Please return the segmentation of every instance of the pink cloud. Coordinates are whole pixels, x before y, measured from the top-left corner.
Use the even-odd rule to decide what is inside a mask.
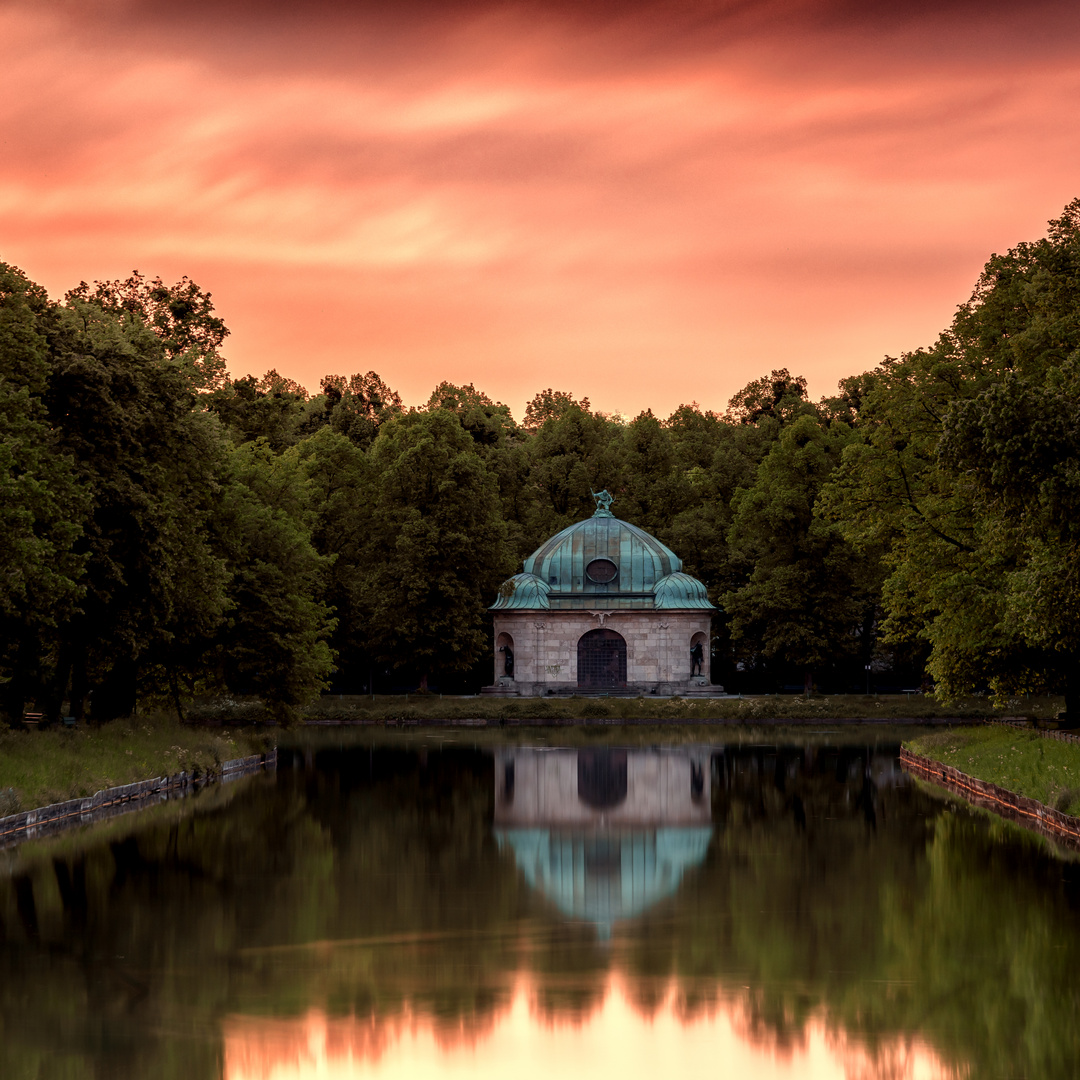
[[[570,388],[607,410],[665,412],[691,397],[717,409],[744,383],[777,365],[805,372],[815,393],[895,352],[929,343],[964,299],[988,253],[1035,236],[1076,193],[1080,146],[1073,117],[1080,87],[1076,16],[1071,8],[934,8],[906,21],[885,7],[795,4],[733,5],[717,14],[692,4],[612,6],[590,15],[577,6],[408,6],[269,11],[262,5],[160,7],[120,2],[91,5],[0,5],[0,253],[58,294],[78,281],[130,272],[192,276],[211,292],[233,332],[227,354],[236,373],[274,367],[314,387],[324,372],[376,369],[415,403],[441,378],[477,383],[516,408],[546,384]]]

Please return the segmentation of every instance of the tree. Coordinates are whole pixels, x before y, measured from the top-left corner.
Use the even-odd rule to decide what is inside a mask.
[[[172,286],[167,286],[159,276],[149,281],[136,269],[127,280],[97,281],[92,288],[84,281],[67,293],[65,299],[93,303],[109,314],[133,316],[144,323],[158,336],[168,359],[188,356],[197,375],[199,389],[212,389],[221,385],[226,376],[225,363],[217,350],[229,332],[223,320],[215,315],[211,295],[185,276]]]
[[[732,504],[734,518],[728,540],[734,560],[743,567],[744,583],[724,595],[723,604],[731,619],[733,637],[753,654],[803,669],[808,691],[812,684],[812,671],[861,651],[868,662],[878,583],[872,563],[858,557],[835,524],[814,513],[816,497],[838,462],[847,433],[837,425],[826,429],[811,416],[803,415],[786,427],[760,466],[752,488],[738,490]]]
[[[938,449],[939,462],[958,480],[972,505],[971,562],[977,565],[978,580],[993,575],[999,579],[992,606],[984,602],[966,613],[965,624],[978,615],[994,615],[989,656],[981,655],[969,625],[957,626],[954,632],[970,646],[966,677],[969,685],[984,677],[997,695],[1042,688],[1048,675],[1057,672],[1066,694],[1066,709],[1075,723],[1080,716],[1080,547],[1080,354],[1074,352],[1041,381],[1013,371],[984,389],[975,398],[957,403],[946,417]],[[939,598],[938,635],[945,629],[949,607]],[[954,660],[945,678],[957,675],[961,663]]]
[[[758,424],[765,419],[771,419],[783,424],[812,409],[806,397],[807,383],[804,376],[792,376],[786,368],[773,370],[769,376],[764,376],[750,383],[730,399],[726,418],[730,423],[749,424]]]
[[[666,538],[671,520],[694,499],[687,478],[676,469],[676,457],[670,430],[653,415],[652,410],[645,410],[621,430],[622,444],[619,448],[619,475],[614,489],[620,501],[620,515],[646,529]]]
[[[856,423],[864,402],[874,385],[876,377],[874,372],[865,372],[858,375],[850,376],[840,380],[838,384],[839,393],[835,396],[823,398],[818,405],[818,409],[822,416],[828,420],[835,420],[852,426]]]
[[[753,425],[733,425],[711,413],[703,414],[684,405],[668,421],[674,451],[686,489],[686,506],[671,519],[664,532],[664,538],[683,560],[686,571],[706,584],[712,602],[723,609],[723,595],[743,584],[745,568],[733,555],[729,540],[733,518],[732,502],[739,489],[753,487],[763,446],[768,448],[762,432]],[[728,685],[736,675],[730,637],[730,618],[722,609],[713,620],[713,678]]]
[[[516,424],[508,406],[492,400],[486,393],[470,384],[460,386],[444,381],[437,386],[430,396],[426,406],[427,410],[442,409],[453,414],[472,438],[476,451],[497,480],[502,514],[507,526],[507,542],[518,558],[523,558],[536,546],[530,526],[536,514],[535,494],[528,482],[530,465],[525,443],[528,435]]]
[[[346,436],[356,445],[366,449],[375,437],[382,422],[403,411],[400,395],[386,384],[376,372],[370,370],[366,375],[354,374],[349,378],[339,375],[327,375],[321,381],[327,419],[333,430]]]
[[[44,400],[49,378],[48,347],[38,319],[48,307],[47,297],[16,269],[0,263],[0,526],[5,540],[0,551],[0,614],[10,617],[27,606],[49,610],[80,592],[77,582],[83,561],[72,553],[72,544],[79,534],[77,520],[87,501],[72,476],[70,459],[61,454],[57,434],[50,424]]]
[[[49,380],[49,351],[45,331],[51,308],[46,294],[15,268],[0,263],[0,529],[4,538],[0,550],[0,662],[10,673],[3,694],[3,710],[12,719],[20,720],[27,695],[39,696],[42,687],[42,636],[83,597],[81,579],[86,556],[75,551],[88,505],[88,493],[77,483],[71,458],[62,451],[60,437],[49,418],[45,401]]]
[[[515,433],[517,427],[508,406],[495,402],[484,392],[476,389],[471,383],[461,387],[445,381],[437,386],[430,396],[426,406],[428,410],[443,409],[456,415],[463,426],[479,447],[497,447],[507,434]]]
[[[549,420],[558,419],[571,409],[575,408],[587,414],[590,410],[590,400],[586,397],[576,401],[569,392],[554,390],[549,388],[535,395],[526,407],[524,426],[526,431],[535,432]]]
[[[286,723],[294,717],[296,708],[325,686],[334,662],[327,641],[335,627],[331,611],[322,598],[331,559],[318,555],[309,540],[313,515],[310,482],[297,452],[277,456],[263,440],[236,447],[231,453],[230,478],[221,493],[216,521],[216,543],[224,553],[230,575],[226,591],[228,606],[226,619],[217,636],[217,657],[225,684],[235,692],[260,695]]]
[[[205,399],[207,408],[218,416],[234,442],[239,443],[263,439],[276,451],[280,452],[295,444],[307,429],[318,425],[323,411],[316,402],[310,401],[308,393],[302,385],[280,375],[272,368],[262,377],[247,376],[234,380],[228,379]]]
[[[1080,584],[1075,573],[1078,537],[1071,522],[1080,519],[1075,416],[1080,397],[1076,368],[1080,336],[1080,200],[1072,202],[1043,239],[990,258],[972,294],[933,348],[884,360],[860,406],[856,440],[848,449],[825,501],[853,542],[886,547],[890,574],[885,584],[886,632],[891,640],[920,639],[931,647],[928,667],[943,693],[951,695],[989,687],[999,695],[1056,686],[1064,689],[1072,716],[1080,714],[1080,651],[1070,614],[1080,608]]]
[[[441,409],[430,412],[412,412],[384,423],[371,449],[370,526],[361,555],[362,577],[360,600],[372,648],[380,661],[400,669],[412,668],[420,674],[422,687],[432,673],[465,671],[487,652],[486,608],[499,584],[513,569],[494,478],[474,448],[473,441],[453,414]]]
[[[364,553],[370,528],[371,516],[369,503],[372,487],[371,467],[367,455],[348,438],[329,427],[322,427],[316,433],[297,444],[294,453],[301,463],[306,477],[312,509],[311,542],[316,551],[327,560],[322,579],[324,584],[323,601],[335,614],[335,625],[329,643],[335,657],[334,688],[353,690],[369,686],[373,656],[363,609],[361,591],[364,578]]]
[[[561,414],[547,419],[533,435],[527,446],[530,462],[529,483],[533,493],[534,511],[529,530],[534,547],[547,537],[578,520],[591,515],[595,508],[589,492],[606,488],[617,493],[621,454],[621,429],[618,424],[573,405]],[[617,502],[613,512],[620,517],[621,505]]]
[[[61,697],[71,671],[73,712],[80,715],[85,695],[94,687],[94,716],[99,719],[126,714],[134,707],[139,666],[172,641],[174,635],[220,618],[224,574],[219,560],[210,549],[206,524],[214,511],[223,448],[214,419],[196,408],[190,356],[168,357],[156,335],[136,316],[110,314],[95,303],[75,298],[54,312],[49,331],[52,364],[46,401],[62,452],[72,458],[74,474],[89,503],[76,551],[85,558],[85,597],[60,630],[56,685]]]

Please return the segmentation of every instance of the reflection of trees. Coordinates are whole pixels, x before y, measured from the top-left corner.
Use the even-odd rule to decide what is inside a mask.
[[[187,817],[135,827],[125,839],[89,842],[78,854],[38,859],[26,873],[0,881],[0,1074],[13,1076],[214,1077],[220,1072],[219,1022],[227,1014],[299,1016],[312,1008],[379,1021],[416,1013],[430,1015],[447,1038],[475,1037],[508,1002],[516,972],[529,970],[542,1016],[584,1016],[600,1002],[613,968],[626,972],[626,992],[642,1012],[653,1013],[675,983],[679,1010],[691,1016],[735,995],[747,1036],[783,1048],[801,1043],[810,1017],[824,1016],[840,1037],[865,1041],[877,1076],[888,1076],[897,1046],[920,1033],[948,1059],[982,1072],[1071,1077],[1078,1063],[1072,1036],[1080,1011],[1075,979],[1080,950],[1073,912],[1077,898],[1075,868],[1049,860],[1035,840],[1002,839],[978,817],[946,813],[912,787],[892,784],[879,759],[861,752],[750,751],[714,757],[714,839],[704,865],[687,874],[679,891],[601,945],[591,925],[568,923],[525,885],[492,839],[492,760],[479,753],[350,752],[319,762],[325,769],[281,768],[272,799],[257,785],[237,795],[225,812],[194,809]]]
[[[38,1075],[29,1062],[55,1057],[57,1043],[76,1048],[68,1067],[73,1076],[219,1075],[218,1020],[227,1013],[299,1013],[317,1002],[332,1012],[395,1013],[407,1002],[455,1025],[486,1016],[508,995],[501,974],[514,968],[512,935],[495,932],[515,922],[516,877],[498,856],[490,832],[490,764],[483,756],[432,755],[430,768],[410,756],[380,755],[377,772],[367,780],[368,753],[353,756],[342,773],[281,772],[275,799],[251,789],[220,814],[193,813],[179,822],[147,826],[116,842],[93,845],[68,860],[40,859],[26,875],[0,881],[0,1015],[3,1021],[0,1075]],[[337,939],[347,943],[330,949],[318,943]]]
[[[927,853],[928,878],[925,889],[913,896],[893,887],[884,900],[884,936],[893,970],[913,981],[879,1006],[920,1025],[936,1044],[973,1062],[973,1074],[1051,1077],[1076,1076],[1080,1061],[1075,1035],[1080,1009],[1077,975],[1080,950],[1075,927],[1080,880],[1075,863],[1062,866],[1042,857],[1038,843],[1001,845],[1002,825],[988,831],[982,823],[964,815],[939,815]]]
[[[882,759],[853,751],[743,751],[717,761],[713,792],[717,836],[705,865],[683,883],[673,920],[657,915],[636,933],[627,958],[636,970],[653,974],[666,965],[690,985],[711,977],[729,985],[746,985],[746,1034],[784,1046],[800,1041],[809,1016],[822,1013],[835,1028],[863,1037],[883,1076],[897,1036],[921,1035],[951,1062],[972,1067],[972,1075],[1075,1076],[1080,1060],[1073,1035],[1080,1012],[1075,976],[1080,949],[1073,911],[1080,896],[1078,866],[1049,859],[1040,841],[969,814],[943,812],[913,787],[892,785],[888,774],[876,776]]]

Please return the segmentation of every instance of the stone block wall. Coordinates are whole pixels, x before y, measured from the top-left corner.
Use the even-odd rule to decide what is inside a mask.
[[[585,633],[600,628],[617,631],[627,643],[627,686],[647,692],[658,685],[689,684],[691,676],[690,648],[695,634],[704,634],[704,662],[701,674],[710,682],[710,654],[709,643],[711,612],[700,610],[614,610],[593,614],[585,611],[515,610],[494,613],[494,673],[496,686],[513,687],[524,696],[577,688],[577,643]],[[513,680],[506,679],[503,668],[504,655],[497,647],[512,638],[515,664]]]

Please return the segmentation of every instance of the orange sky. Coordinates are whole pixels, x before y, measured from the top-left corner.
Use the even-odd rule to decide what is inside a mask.
[[[989,253],[1038,236],[1080,187],[1080,5],[890,0],[653,2],[314,2],[91,0],[0,0],[0,255],[59,296],[76,282],[143,272],[173,280],[186,273],[210,291],[232,332],[224,350],[234,374],[277,369],[315,389],[322,373],[376,370],[411,403],[422,403],[437,381],[473,382],[521,414],[531,394],[550,385],[590,397],[597,408],[633,415],[647,406],[664,416],[685,400],[720,409],[744,383],[780,365],[807,376],[814,397],[892,353],[930,343],[965,298]]]

